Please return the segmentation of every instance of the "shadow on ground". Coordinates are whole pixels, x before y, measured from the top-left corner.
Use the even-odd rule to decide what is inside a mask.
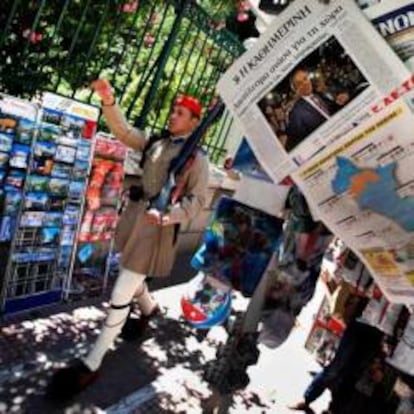
[[[93,406],[106,407],[113,404],[123,397],[150,383],[161,374],[161,371],[182,364],[192,371],[200,371],[205,361],[201,350],[189,351],[187,341],[194,335],[191,328],[179,321],[163,318],[157,321],[157,325],[151,328],[143,339],[134,343],[117,342],[115,352],[109,352],[102,367],[100,376],[94,384],[76,397],[76,401],[68,401],[59,405],[44,398],[45,389],[51,375],[63,362],[58,358],[67,359],[81,355],[86,348],[86,342],[92,342],[93,338],[87,332],[90,328],[91,321],[80,321],[81,327],[77,326],[76,320],[69,324],[67,319],[65,327],[56,323],[55,317],[55,324],[49,333],[43,328],[42,339],[39,343],[39,348],[43,348],[43,358],[32,362],[32,369],[27,377],[27,372],[22,372],[22,378],[11,381],[4,381],[0,391],[0,400],[4,406],[0,406],[0,411],[10,412],[45,413],[63,412],[65,408],[76,406],[83,409]],[[37,335],[36,329],[26,330],[22,327],[14,327],[17,341],[32,344]],[[61,353],[53,353],[61,344],[62,336],[68,349]],[[13,333],[9,332],[9,342]],[[49,343],[46,347],[44,342]],[[64,331],[58,333],[60,329]],[[14,369],[18,368],[17,364]]]
[[[170,370],[179,367],[190,374],[191,380],[176,381],[181,384],[156,391],[151,399],[131,412],[138,413],[190,413],[193,407],[199,410],[202,402],[209,398],[210,391],[201,378],[201,373],[206,360],[205,349],[216,349],[217,343],[213,340],[204,338],[206,333],[194,330],[182,321],[165,317],[158,320],[151,327],[141,342],[126,343],[119,340],[115,345],[115,352],[109,352],[102,367],[100,376],[95,383],[71,400],[56,403],[45,398],[46,387],[53,372],[71,360],[85,354],[99,332],[107,304],[102,302],[102,298],[94,298],[83,301],[63,304],[3,320],[0,325],[0,413],[52,413],[78,414],[94,413],[117,404],[127,396],[144,387],[150,391],[152,382]],[[173,277],[151,281],[151,291],[167,286],[172,286],[190,279],[196,273],[188,266],[189,258],[181,257],[173,271]],[[235,395],[234,402],[244,413],[252,407],[267,407],[258,394],[244,391]]]

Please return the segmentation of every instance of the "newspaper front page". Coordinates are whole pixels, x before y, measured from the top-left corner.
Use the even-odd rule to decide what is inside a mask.
[[[406,104],[401,100],[392,104],[338,140],[335,144],[301,166],[292,176],[307,199],[308,203],[334,234],[338,237],[360,257],[390,301],[407,304],[414,304],[414,139],[413,131],[414,115]]]
[[[414,2],[411,0],[394,0],[390,1],[384,1],[368,8],[364,11],[367,16],[380,33],[410,70],[414,72]]]
[[[410,73],[352,0],[333,0],[328,6],[316,1],[296,0],[272,21],[272,25],[253,47],[244,54],[223,76],[219,82],[218,89],[228,108],[241,123],[253,150],[272,180],[278,182],[337,138],[337,133],[367,112],[373,103],[409,78]]]

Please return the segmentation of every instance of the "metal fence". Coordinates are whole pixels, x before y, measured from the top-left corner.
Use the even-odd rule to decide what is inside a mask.
[[[215,22],[207,12],[193,0],[29,0],[1,0],[0,13],[0,87],[3,92],[22,97],[30,97],[43,90],[52,91],[87,102],[96,102],[87,87],[89,81],[100,76],[108,78],[113,84],[120,103],[130,121],[150,132],[157,131],[165,127],[173,99],[179,93],[190,93],[199,97],[206,108],[211,104],[215,96],[215,86],[220,75],[243,51],[242,45],[226,30],[216,28]],[[211,128],[203,143],[214,163],[220,161],[224,154],[225,141],[231,121],[227,116]]]

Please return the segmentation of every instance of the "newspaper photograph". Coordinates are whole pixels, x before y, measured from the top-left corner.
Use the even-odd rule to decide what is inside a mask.
[[[242,125],[253,150],[271,179],[278,183],[285,177],[332,142],[334,136],[365,114],[373,103],[409,78],[410,72],[366,18],[361,10],[353,0],[333,0],[328,4],[296,0],[273,19],[272,24],[251,49],[232,65],[219,81],[218,90],[229,109]]]
[[[292,176],[305,196],[309,204],[331,231],[359,256],[390,301],[399,303],[414,304],[414,170],[412,166],[414,162],[414,138],[413,133],[414,115],[403,101],[398,101],[386,108],[341,138],[335,144],[301,166]]]
[[[368,8],[363,11],[382,36],[411,71],[414,71],[414,2],[411,0],[395,0],[391,1],[384,1]]]

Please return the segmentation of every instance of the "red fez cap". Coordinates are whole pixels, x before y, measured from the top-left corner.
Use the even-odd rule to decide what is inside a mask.
[[[176,105],[182,106],[185,107],[190,110],[193,114],[199,118],[201,117],[202,109],[203,109],[200,103],[196,98],[189,95],[179,95],[176,99],[174,103]]]

